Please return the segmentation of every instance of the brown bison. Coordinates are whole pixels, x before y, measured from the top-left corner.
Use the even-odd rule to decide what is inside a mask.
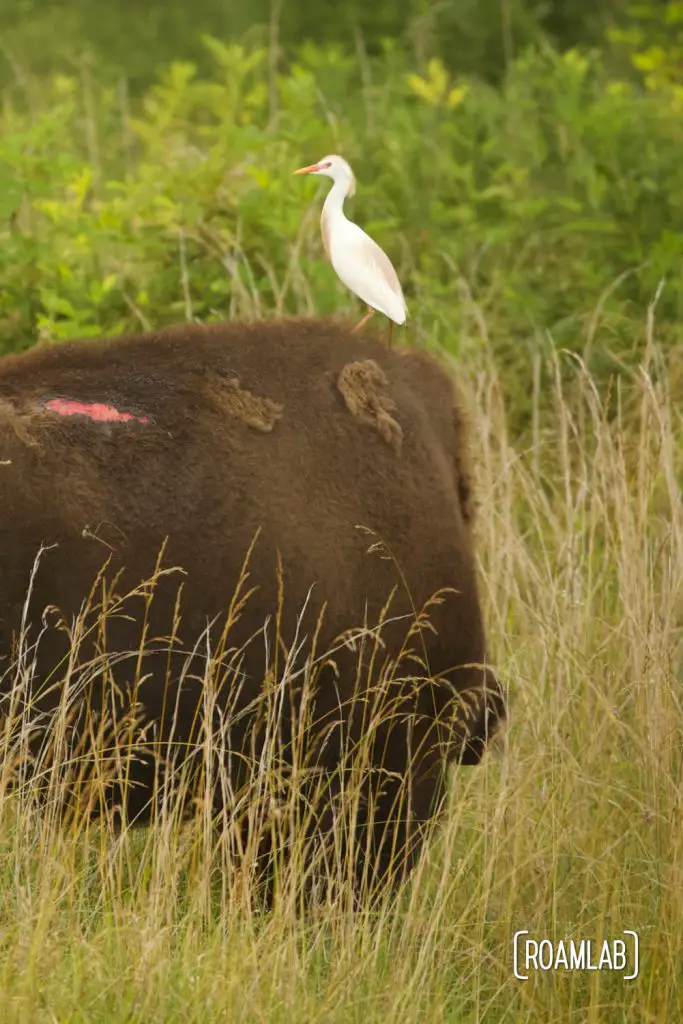
[[[115,805],[127,820],[150,820],[182,766],[186,801],[211,791],[210,807],[224,821],[252,818],[249,784],[276,736],[279,795],[297,758],[316,782],[305,799],[319,839],[334,828],[351,789],[348,754],[365,760],[350,843],[372,880],[384,877],[399,855],[408,867],[442,799],[448,762],[476,764],[505,711],[501,689],[488,667],[472,549],[472,506],[462,418],[448,375],[425,353],[388,351],[382,343],[318,319],[282,323],[194,325],[95,342],[73,342],[0,360],[0,717],[21,720],[32,772],[47,764],[47,738],[59,712],[68,719],[71,745],[97,740],[94,722],[127,723],[108,787],[90,797],[92,814]]]

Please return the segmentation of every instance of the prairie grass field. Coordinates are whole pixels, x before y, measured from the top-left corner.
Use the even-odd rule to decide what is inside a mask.
[[[494,662],[509,689],[510,727],[479,768],[454,769],[447,813],[397,902],[384,897],[371,910],[351,904],[342,881],[335,897],[304,913],[293,894],[300,863],[295,853],[272,911],[260,912],[251,899],[249,868],[233,871],[201,805],[190,822],[180,825],[172,813],[149,828],[116,833],[104,824],[63,825],[48,811],[37,812],[30,786],[7,791],[10,766],[6,755],[0,797],[0,869],[2,876],[1,1020],[11,1021],[360,1020],[433,1021],[529,1020],[661,1021],[677,1019],[681,1009],[682,879],[680,644],[683,542],[680,495],[680,416],[672,406],[661,352],[653,341],[634,385],[616,396],[613,417],[590,376],[581,367],[568,387],[558,358],[551,367],[553,412],[525,450],[511,444],[494,368],[468,380],[477,455],[482,589]],[[520,928],[540,937],[597,940],[636,929],[642,946],[639,977],[627,983],[615,972],[540,973],[525,983],[512,976],[512,934]]]
[[[310,907],[301,907],[304,851],[291,836],[270,910],[258,903],[253,852],[239,859],[202,798],[184,823],[171,805],[150,827],[114,829],[109,821],[59,820],[56,797],[73,765],[47,759],[31,780],[20,775],[29,729],[21,714],[0,719],[0,1024],[158,1024],[223,1022],[646,1024],[683,1021],[683,132],[683,12],[681,4],[620,6],[580,4],[583,37],[566,30],[568,5],[546,4],[559,28],[548,38],[533,3],[485,3],[496,29],[469,3],[416,4],[402,35],[391,20],[407,4],[373,4],[374,29],[326,30],[302,0],[277,24],[281,3],[259,5],[266,22],[250,29],[234,4],[230,32],[218,39],[224,5],[200,4],[210,35],[193,34],[177,4],[167,46],[151,13],[136,41],[109,31],[111,11],[85,40],[86,4],[20,5],[4,12],[0,2],[0,224],[0,354],[177,323],[327,314],[350,320],[362,312],[325,260],[317,224],[323,191],[290,173],[332,151],[346,155],[358,176],[358,192],[346,209],[388,251],[404,285],[410,316],[394,343],[430,349],[450,366],[467,405],[475,467],[477,556],[491,662],[506,689],[510,721],[479,767],[452,769],[447,808],[405,887],[371,904],[353,901],[344,862],[330,862],[336,885]],[[640,936],[639,976],[627,982],[619,971],[536,971],[524,982],[513,975],[513,935],[521,930],[537,939],[611,941],[630,929]],[[281,784],[277,763],[265,760],[257,781],[264,799]],[[31,670],[25,657],[0,669],[20,689]]]

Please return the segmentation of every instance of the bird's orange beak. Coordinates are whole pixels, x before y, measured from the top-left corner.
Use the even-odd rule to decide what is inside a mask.
[[[293,171],[293,174],[297,175],[301,174],[310,173],[317,171],[321,169],[321,163],[316,163]]]

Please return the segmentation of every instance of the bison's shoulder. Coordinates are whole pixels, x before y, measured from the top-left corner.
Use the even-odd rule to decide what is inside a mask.
[[[74,341],[0,359],[0,435],[14,443],[89,451],[93,460],[137,462],[140,456],[194,457],[212,447],[249,473],[251,462],[272,457],[298,462],[307,455],[313,460],[312,445],[323,451],[335,448],[342,472],[353,476],[353,464],[370,459],[413,473],[415,463],[440,462],[444,474],[453,474],[464,521],[472,520],[472,485],[465,416],[449,373],[431,355],[410,349],[393,351],[372,334],[360,336],[326,319],[296,319],[255,323],[185,324],[157,331],[99,340]],[[271,450],[267,445],[262,436],[271,435]],[[344,445],[348,452],[348,466],[344,465]]]

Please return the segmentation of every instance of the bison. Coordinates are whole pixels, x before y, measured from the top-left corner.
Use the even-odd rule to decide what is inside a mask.
[[[473,554],[473,507],[463,415],[448,374],[425,352],[388,350],[381,342],[321,319],[254,324],[186,325],[130,336],[44,347],[0,360],[0,718],[21,720],[24,760],[34,774],[46,765],[47,736],[61,712],[72,747],[93,757],[97,738],[110,750],[93,723],[125,724],[108,786],[92,791],[83,772],[67,792],[90,795],[89,815],[113,808],[127,821],[147,822],[155,813],[182,765],[184,810],[208,791],[215,821],[254,821],[249,784],[276,737],[279,796],[298,758],[315,784],[306,797],[310,832],[322,842],[336,826],[350,788],[347,752],[363,750],[365,770],[346,847],[357,851],[353,869],[376,881],[408,870],[442,802],[449,763],[476,764],[506,711],[501,687],[488,666]]]

